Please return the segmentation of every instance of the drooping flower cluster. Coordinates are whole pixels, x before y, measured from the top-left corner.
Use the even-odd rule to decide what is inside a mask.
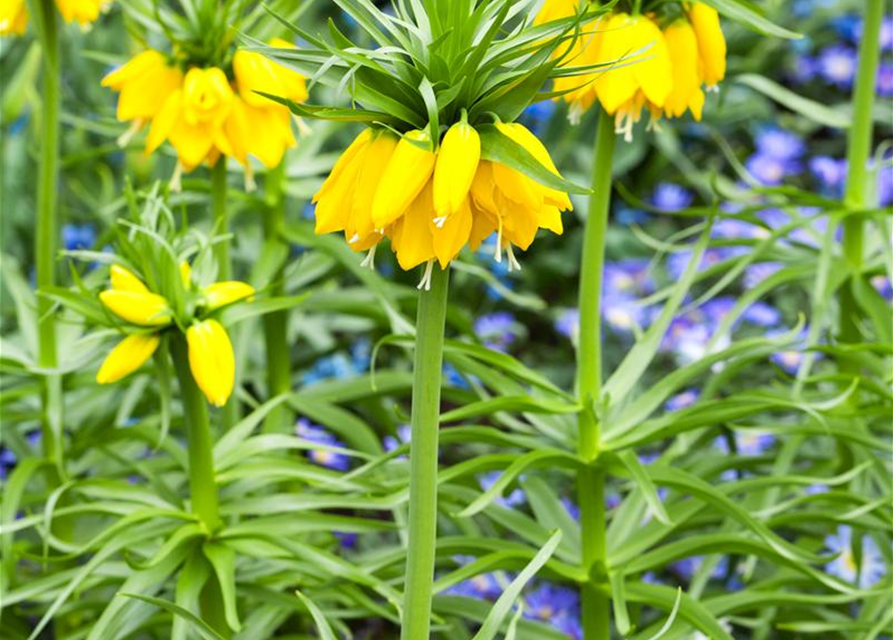
[[[119,265],[112,265],[110,272],[111,288],[100,293],[100,300],[104,306],[129,325],[130,334],[116,346],[105,359],[96,377],[98,383],[107,384],[116,382],[136,371],[155,353],[161,341],[162,332],[176,325],[173,309],[166,298],[150,291],[143,281],[130,271]],[[232,345],[225,329],[218,320],[206,316],[223,307],[250,298],[255,290],[246,283],[235,281],[218,282],[199,289],[193,286],[191,270],[186,262],[181,267],[181,277],[186,290],[196,294],[196,306],[201,315],[191,319],[185,331],[190,369],[197,384],[212,405],[219,406],[225,405],[233,390],[235,371],[235,362]]]
[[[654,127],[661,117],[681,117],[687,110],[700,121],[705,98],[703,88],[712,89],[724,78],[726,69],[726,45],[716,10],[700,1],[684,4],[684,11],[662,23],[653,15],[633,15],[621,12],[614,13],[589,26],[573,41],[564,66],[590,67],[594,65],[607,65],[582,74],[556,79],[555,91],[564,92],[564,98],[570,105],[570,119],[575,122],[598,99],[603,109],[616,118],[616,128],[627,140],[631,140],[633,127],[640,119],[643,108],[649,109]],[[537,18],[538,25],[574,14],[586,5],[578,0],[548,0]]]
[[[66,23],[77,22],[83,29],[98,19],[100,14],[107,8],[112,0],[55,0],[56,6]],[[29,19],[28,12],[25,0],[1,0],[0,5],[0,36],[13,35],[19,35],[25,32]]]
[[[104,78],[101,84],[119,93],[117,116],[119,121],[131,123],[131,129],[120,139],[123,143],[145,126],[149,126],[145,152],[152,153],[167,140],[177,152],[178,164],[174,184],[182,171],[190,171],[204,162],[213,165],[221,155],[232,157],[245,167],[247,182],[251,184],[250,155],[269,168],[278,166],[286,149],[295,146],[296,140],[292,128],[292,117],[287,107],[266,98],[257,92],[278,94],[296,102],[303,102],[308,96],[305,80],[300,74],[255,52],[239,49],[233,56],[230,70],[215,66],[204,67],[188,65],[151,49],[139,54]],[[275,39],[271,44],[286,48],[292,45]]]
[[[567,194],[543,185],[517,170],[499,162],[482,159],[480,134],[468,122],[459,122],[448,129],[436,152],[428,130],[414,130],[399,136],[387,129],[365,129],[346,150],[313,200],[316,205],[316,230],[318,234],[343,231],[350,247],[356,251],[370,250],[369,265],[380,240],[387,235],[404,271],[428,262],[427,277],[435,260],[445,269],[467,244],[475,251],[491,234],[497,234],[496,261],[501,261],[505,249],[511,268],[519,268],[512,246],[527,250],[540,227],[562,234],[561,212],[573,209]],[[555,176],[559,175],[544,145],[522,124],[496,123],[496,130],[519,146]]]

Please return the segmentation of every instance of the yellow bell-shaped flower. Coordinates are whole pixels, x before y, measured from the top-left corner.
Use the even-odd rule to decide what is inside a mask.
[[[364,251],[376,245],[383,236],[376,228],[372,216],[373,201],[386,168],[395,153],[399,140],[391,131],[381,131],[370,143],[355,179],[355,189],[345,230],[345,236],[350,247],[355,251]]]
[[[109,0],[55,0],[56,5],[66,23],[77,22],[80,26],[85,26],[97,20],[102,10],[109,4]]]
[[[440,148],[434,173],[434,208],[437,218],[446,219],[463,207],[479,164],[481,153],[481,143],[479,133],[468,123],[462,122],[455,124],[447,131]]]
[[[158,114],[168,97],[183,85],[183,74],[179,69],[169,64],[164,55],[157,51],[151,49],[140,53],[123,65],[111,72],[103,78],[102,85],[118,92],[117,117],[119,121],[150,120]]]
[[[215,320],[209,319],[193,324],[187,331],[188,356],[191,372],[197,384],[211,404],[220,407],[226,404],[233,390],[235,374],[235,361],[231,342],[224,327]]]
[[[99,296],[102,303],[115,314],[126,321],[139,326],[158,327],[169,325],[171,321],[171,310],[167,300],[162,296],[149,292],[139,292],[113,289],[101,292]]]
[[[383,229],[401,217],[426,186],[434,171],[437,155],[429,149],[431,138],[427,131],[415,130],[405,134],[398,144],[384,172],[373,200],[372,211],[373,226],[377,229]]]
[[[17,35],[24,33],[28,22],[28,15],[25,0],[2,0],[0,3],[0,36]]]
[[[246,283],[238,281],[223,281],[209,285],[203,289],[204,299],[204,306],[208,311],[212,311],[239,301],[248,299],[255,294],[255,288]]]
[[[698,43],[695,32],[690,23],[681,18],[664,29],[664,35],[671,60],[673,76],[673,87],[664,104],[663,113],[669,117],[680,117],[689,109],[696,120],[701,120],[705,98],[701,85]]]
[[[110,267],[110,280],[112,289],[120,291],[125,291],[137,293],[149,293],[148,289],[142,281],[137,276],[127,269],[120,265],[115,264]]]
[[[116,382],[136,371],[151,357],[157,349],[160,342],[160,336],[154,334],[134,334],[127,337],[118,344],[108,355],[101,366],[96,377],[96,382],[100,384],[107,384]]]
[[[719,14],[715,9],[701,2],[693,2],[688,7],[688,15],[697,38],[700,63],[700,77],[710,90],[724,79],[726,71],[727,44],[721,28]]]

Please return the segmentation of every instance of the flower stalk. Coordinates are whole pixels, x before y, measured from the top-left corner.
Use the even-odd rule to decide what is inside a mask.
[[[848,139],[847,165],[848,169],[844,203],[849,211],[865,209],[869,161],[872,147],[873,124],[872,120],[875,98],[877,73],[880,55],[879,37],[883,15],[883,0],[867,0],[866,5],[859,56],[859,64],[853,96],[853,120]],[[858,277],[863,266],[865,222],[860,216],[850,215],[845,220],[843,226],[843,253],[854,277]],[[847,342],[859,342],[858,315],[855,301],[849,289],[843,289],[840,324],[841,338]]]
[[[449,269],[439,269],[435,267],[432,274],[430,290],[420,292],[417,321],[411,420],[409,533],[404,591],[404,604],[401,640],[420,640],[429,638],[436,547],[437,513],[438,443],[444,332],[448,291]]]
[[[611,193],[612,161],[616,137],[613,118],[602,109],[599,114],[594,153],[594,161],[589,210],[585,225],[579,295],[579,314],[580,320],[577,355],[577,392],[582,408],[578,418],[579,432],[578,453],[588,465],[579,475],[577,485],[582,535],[582,564],[590,580],[581,587],[584,640],[599,640],[610,637],[609,600],[599,588],[595,578],[605,573],[606,551],[605,477],[598,460],[601,425],[595,411],[601,390],[602,362],[601,300],[605,245]]]
[[[178,377],[188,442],[189,484],[193,511],[210,533],[217,529],[220,523],[218,503],[218,494],[213,465],[213,444],[206,401],[194,378],[189,361],[188,345],[183,335],[175,331],[170,338],[170,352]]]
[[[291,391],[291,374],[288,338],[288,311],[279,311],[263,316],[263,321],[266,355],[268,393],[271,398]],[[285,206],[286,202],[284,184],[286,178],[284,162],[268,172],[266,186],[268,201],[263,220],[264,237],[268,247],[283,244],[281,233],[285,223]],[[278,405],[267,417],[265,427],[271,431],[281,431],[286,429],[290,420],[288,406]],[[274,297],[284,295],[283,274],[281,270],[275,274],[269,290],[270,295]]]
[[[212,194],[212,208],[214,231],[215,235],[229,236],[230,230],[227,205],[227,166],[226,157],[221,156],[213,166],[211,170]],[[230,249],[231,240],[228,236],[215,242],[213,251],[217,269],[217,279],[221,281],[231,280],[232,275],[232,269]],[[220,410],[221,425],[224,432],[238,422],[238,399],[234,398]]]
[[[59,91],[60,81],[59,48],[56,9],[53,0],[41,0],[37,20],[43,63],[43,81],[41,127],[41,149],[37,201],[37,225],[35,237],[36,281],[39,290],[56,285],[55,256],[58,244],[57,191],[59,164]],[[60,465],[61,448],[58,441],[58,429],[54,428],[54,423],[61,424],[61,416],[52,416],[59,411],[61,381],[57,375],[48,375],[45,380],[45,417],[42,436],[46,457]],[[55,368],[57,363],[56,326],[52,300],[39,296],[38,305],[39,365],[43,368]]]

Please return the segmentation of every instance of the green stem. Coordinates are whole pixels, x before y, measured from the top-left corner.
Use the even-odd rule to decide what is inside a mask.
[[[215,234],[224,235],[230,233],[227,206],[227,177],[226,156],[221,156],[212,169],[212,199],[213,221]],[[214,244],[214,255],[217,266],[218,280],[229,280],[232,275],[230,252],[230,239],[225,239]]]
[[[227,199],[228,179],[226,156],[221,156],[212,169],[212,205],[214,232],[218,235],[228,235],[230,230],[227,206]],[[232,280],[232,267],[230,251],[231,240],[227,238],[214,244],[213,252],[217,268],[217,281]],[[219,412],[223,432],[227,431],[239,421],[239,403],[235,393],[228,403]],[[237,369],[234,389],[240,388]]]
[[[579,313],[580,321],[577,355],[577,394],[584,409],[579,414],[579,455],[590,464],[579,475],[577,484],[582,538],[582,567],[591,578],[582,587],[583,632],[585,640],[605,640],[610,637],[609,599],[599,590],[597,582],[605,577],[606,553],[605,475],[598,461],[601,426],[594,411],[600,395],[602,374],[601,351],[601,302],[605,244],[611,195],[612,161],[616,136],[612,117],[603,111],[599,115],[593,162],[592,193],[585,227],[579,293]]]
[[[288,310],[263,315],[266,356],[268,393],[271,398],[291,391],[290,347],[288,343]],[[267,175],[267,189],[268,203],[264,217],[264,232],[266,245],[271,249],[283,244],[288,251],[287,244],[282,241],[282,232],[285,222],[285,207],[286,201],[284,188],[285,176],[284,162],[272,170]],[[269,431],[282,431],[288,428],[291,418],[288,406],[280,405],[268,414],[264,427]],[[284,296],[283,269],[274,275],[269,291],[270,296]]]
[[[448,288],[449,271],[434,267],[430,291],[423,291],[419,297],[411,416],[409,534],[401,640],[429,640],[431,608],[436,550],[437,510],[438,442],[443,347]]]
[[[59,48],[56,7],[52,0],[40,0],[40,12],[36,20],[43,56],[43,85],[41,123],[41,147],[37,199],[37,220],[35,238],[36,283],[39,290],[54,286],[56,282],[55,263],[58,240],[57,194],[59,166],[59,135],[60,81]],[[57,374],[45,377],[44,402],[45,418],[42,425],[42,440],[46,456],[61,468],[61,379]],[[39,365],[45,368],[54,368],[58,365],[55,315],[52,311],[53,303],[48,298],[38,296]]]
[[[873,119],[877,72],[880,54],[879,38],[883,12],[883,0],[867,0],[859,56],[859,65],[853,97],[853,121],[848,138],[848,171],[844,202],[849,211],[863,209],[866,205],[866,191],[868,174],[868,163],[872,149]],[[853,277],[859,277],[864,261],[864,222],[862,217],[851,215],[844,220],[843,251]],[[858,313],[855,301],[849,289],[845,288],[841,300],[841,339],[845,342],[859,342]]]
[[[184,336],[175,331],[170,340],[170,352],[178,376],[188,442],[189,481],[192,509],[209,532],[215,531],[220,524],[218,504],[218,491],[214,474],[213,457],[213,441],[210,428],[207,404],[192,375],[188,359],[188,347]]]

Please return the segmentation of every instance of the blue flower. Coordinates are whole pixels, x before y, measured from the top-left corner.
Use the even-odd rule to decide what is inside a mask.
[[[498,497],[495,501],[496,504],[506,508],[512,508],[524,505],[527,501],[525,492],[519,488],[515,488],[509,495]],[[498,481],[502,474],[500,471],[493,471],[482,474],[478,478],[479,484],[484,491],[489,490]]]
[[[826,572],[848,583],[856,583],[860,589],[867,589],[879,582],[886,572],[884,559],[872,537],[866,535],[862,539],[861,563],[857,561],[853,551],[851,526],[841,525],[838,529],[836,535],[830,535],[825,538],[825,546],[831,551],[840,555],[826,565]]]
[[[629,226],[635,224],[641,224],[648,221],[650,218],[649,214],[642,210],[628,207],[622,204],[617,204],[614,213],[614,220],[619,224],[623,226]]]
[[[799,161],[790,159],[781,158],[758,152],[749,157],[745,163],[746,170],[763,186],[779,186],[787,176],[798,174],[803,170]]]
[[[62,229],[62,244],[65,250],[69,251],[89,249],[95,245],[96,241],[96,232],[94,226],[88,223],[78,225],[69,223],[64,225]]]
[[[356,549],[359,537],[357,533],[341,532],[335,531],[334,535],[340,546],[344,549]]]
[[[451,595],[467,597],[476,599],[493,600],[497,599],[503,591],[503,587],[497,575],[492,573],[477,575],[465,581],[456,584],[447,589],[445,593]]]
[[[781,314],[777,309],[766,303],[762,302],[755,302],[746,309],[742,316],[743,320],[757,326],[764,327],[773,327],[778,325],[781,320]]]
[[[852,43],[857,45],[860,40],[863,28],[862,19],[858,14],[845,14],[832,19],[833,26],[840,36]]]
[[[878,170],[877,177],[877,196],[878,204],[883,207],[893,206],[893,166],[883,166]]]
[[[396,437],[391,435],[386,435],[383,439],[383,445],[386,452],[390,452],[405,444],[409,443],[411,438],[411,425],[404,424],[399,426],[397,429]]]
[[[0,480],[6,480],[16,465],[18,460],[14,452],[6,447],[0,446]]]
[[[748,266],[745,270],[743,278],[743,283],[746,289],[751,289],[755,287],[764,280],[783,268],[783,264],[778,262],[763,262],[761,263],[754,263]]]
[[[893,14],[889,14],[884,17],[881,24],[879,39],[881,48],[886,51],[893,51]]]
[[[821,185],[824,194],[834,197],[840,197],[843,192],[843,188],[847,174],[847,161],[844,159],[837,159],[827,156],[820,155],[810,159],[808,163],[809,170]]]
[[[538,136],[543,136],[556,109],[557,105],[555,101],[551,100],[545,100],[529,105],[523,112],[521,116],[520,121],[533,131]]]
[[[368,339],[363,338],[358,340],[351,346],[349,355],[339,352],[316,360],[312,367],[303,374],[302,379],[305,387],[329,379],[343,379],[355,377],[367,371],[370,365],[371,346]]]
[[[444,363],[442,371],[445,384],[458,389],[471,389],[470,385],[468,381],[459,370],[455,368],[452,364]]]
[[[299,418],[294,430],[297,436],[308,441],[331,447],[343,448],[344,444],[323,428],[312,424],[305,418]],[[306,452],[306,456],[317,465],[336,470],[345,471],[350,468],[350,459],[347,455],[333,451],[311,449]]]
[[[891,285],[891,280],[886,276],[880,275],[872,278],[871,283],[881,296],[888,301],[893,301],[893,285]]]
[[[774,353],[770,356],[770,361],[790,375],[796,374],[802,364],[804,356],[803,350],[806,346],[807,332],[805,328],[801,333],[796,342],[785,350]],[[777,337],[787,332],[782,328],[767,331],[766,337],[772,338]]]
[[[568,309],[561,312],[554,324],[556,330],[559,334],[564,336],[576,343],[579,330],[579,309]]]
[[[774,435],[751,429],[734,432],[734,440],[738,455],[749,456],[755,456],[763,454],[774,446],[776,439]],[[725,454],[732,454],[726,437],[718,437],[715,441],[716,446]]]
[[[819,75],[828,83],[846,90],[852,87],[857,67],[857,53],[852,47],[841,44],[834,44],[825,48],[819,53],[817,61],[817,70]]]
[[[878,95],[884,97],[889,97],[893,96],[893,64],[887,62],[883,62],[878,66],[877,79],[877,86],[876,90]]]
[[[518,326],[513,314],[506,312],[496,312],[478,317],[474,324],[474,331],[478,338],[490,349],[502,352],[507,352],[508,348],[517,338]]]
[[[568,624],[567,619],[578,619],[580,614],[580,604],[578,590],[548,583],[542,583],[526,595],[524,616],[529,619],[552,623],[557,629],[565,631],[557,625],[559,621],[564,625]]]
[[[688,389],[672,397],[666,402],[665,407],[666,411],[677,411],[694,405],[700,397],[700,391],[696,389]]]
[[[652,293],[655,289],[654,282],[651,271],[651,264],[649,260],[641,259],[628,259],[615,262],[609,262],[605,264],[603,278],[604,288],[612,293],[634,295],[646,295]]]
[[[782,160],[799,160],[805,154],[806,148],[804,141],[798,135],[775,126],[769,126],[759,130],[755,138],[755,145],[758,153]]]
[[[677,184],[668,182],[660,182],[655,188],[650,200],[651,204],[657,209],[662,211],[673,212],[684,209],[691,205],[694,199],[693,194],[687,189]]]
[[[796,84],[806,84],[814,80],[818,72],[818,62],[816,58],[808,55],[797,55],[794,60],[794,66],[789,72],[792,81]]]

